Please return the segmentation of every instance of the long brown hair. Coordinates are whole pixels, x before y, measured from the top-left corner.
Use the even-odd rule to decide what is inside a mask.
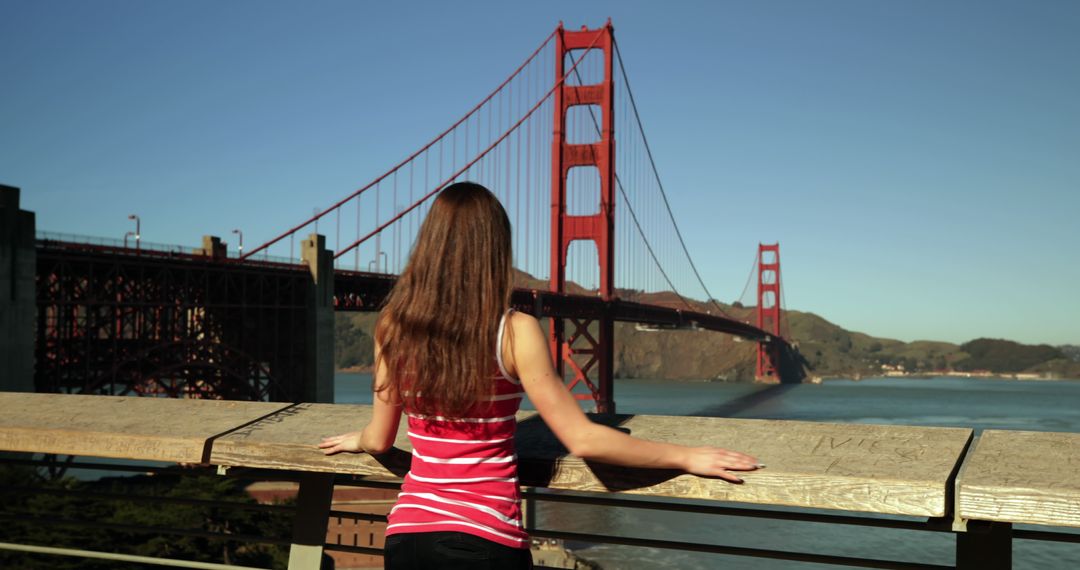
[[[492,379],[499,321],[509,306],[512,274],[511,227],[505,211],[495,196],[480,184],[463,182],[450,185],[438,195],[421,227],[408,262],[388,298],[377,323],[375,337],[381,348],[379,362],[388,372],[388,388],[402,399],[407,408],[419,411],[460,417],[474,404],[492,393]]]

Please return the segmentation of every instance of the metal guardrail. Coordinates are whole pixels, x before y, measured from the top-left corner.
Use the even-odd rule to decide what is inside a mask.
[[[533,519],[537,503],[568,503],[608,508],[613,507],[700,514],[756,518],[939,533],[953,532],[950,519],[885,518],[862,515],[826,514],[801,510],[784,510],[715,505],[676,503],[650,499],[613,497],[592,493],[550,493],[529,488],[524,490],[526,527],[531,536],[589,543],[621,545],[855,567],[912,570],[917,568],[946,569],[956,566],[736,546],[649,538],[617,536],[536,528]],[[15,524],[105,529],[131,533],[194,537],[280,546],[295,544],[295,539],[216,532],[197,529],[165,528],[125,523],[62,519],[54,517],[31,517],[3,514],[0,518],[6,525]],[[172,497],[35,488],[27,485],[0,487],[0,494],[75,496],[84,499],[261,511],[296,516],[303,506],[273,505]],[[0,541],[0,551],[79,557],[152,565],[220,570],[258,570],[252,567],[87,550],[67,546],[19,544]],[[70,468],[127,472],[189,474],[209,474],[212,470],[72,461],[62,462],[44,460],[5,458],[0,463],[51,468]],[[228,476],[255,481],[302,481],[308,473],[233,468],[228,471]],[[1080,534],[1046,531],[1010,529],[1011,539],[1080,543]],[[333,485],[382,489],[399,489],[401,483],[373,481],[354,476],[337,476],[332,478]],[[325,542],[320,549],[327,551],[381,556],[382,548],[341,543]],[[385,515],[331,509],[326,512],[329,517],[373,523],[386,523]],[[977,534],[982,529],[969,529]]]
[[[905,570],[924,569],[948,569],[954,567],[921,563],[849,557],[833,555],[753,548],[692,542],[616,536],[535,528],[528,511],[535,508],[535,502],[565,503],[606,507],[615,507],[715,515],[738,516],[794,521],[804,521],[843,525],[850,525],[936,532],[948,532],[947,528],[934,518],[923,521],[887,519],[862,516],[848,516],[781,510],[773,510],[673,503],[661,501],[605,497],[592,494],[554,494],[525,489],[522,494],[528,506],[525,517],[527,531],[533,538],[548,538],[598,544],[610,544],[794,561],[811,562],[855,567]],[[373,549],[357,548],[327,543],[326,550],[369,553]],[[372,484],[362,481],[339,481],[337,485],[374,486],[381,488],[400,488],[394,484]],[[348,513],[361,520],[386,522],[386,517]]]
[[[38,241],[71,243],[105,247],[119,249],[143,250],[149,253],[155,252],[164,253],[191,254],[197,247],[172,244],[163,244],[131,239],[127,240],[112,238],[38,230],[35,235]]]
[[[131,239],[127,240],[104,237],[39,230],[36,234],[36,238],[39,243],[52,244],[75,244],[113,251],[124,251],[137,254],[162,256],[191,256],[200,250],[201,246],[191,245],[165,244]],[[284,256],[273,256],[265,252],[246,260],[249,262],[294,265],[302,265],[302,259]],[[225,254],[226,259],[241,262],[239,251],[227,250]]]
[[[0,542],[0,550],[5,550],[35,554],[44,554],[58,556],[67,556],[80,558],[105,560],[175,567],[214,570],[265,570],[253,567],[191,561],[157,557],[120,554],[97,551],[17,544]]]

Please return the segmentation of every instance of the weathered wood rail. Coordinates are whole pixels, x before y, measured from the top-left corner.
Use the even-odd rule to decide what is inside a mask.
[[[611,415],[592,418],[637,436],[691,445],[713,445],[741,450],[759,458],[768,468],[745,474],[742,486],[672,471],[630,469],[589,463],[568,455],[537,415],[520,413],[518,451],[522,485],[562,490],[735,502],[753,506],[782,506],[923,517],[926,529],[957,532],[957,568],[1010,568],[1012,523],[1080,527],[1080,434],[986,431],[971,451],[972,429],[685,417]],[[321,557],[334,474],[348,474],[374,482],[400,481],[408,469],[410,445],[402,428],[393,452],[380,456],[344,454],[326,457],[314,446],[322,436],[362,427],[370,416],[371,406],[251,402],[15,393],[0,393],[0,450],[216,465],[220,468],[252,468],[302,473],[290,568],[316,568]]]

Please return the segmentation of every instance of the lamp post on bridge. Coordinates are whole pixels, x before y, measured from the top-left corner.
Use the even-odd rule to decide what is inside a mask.
[[[124,248],[127,249],[128,245],[128,238],[134,236],[136,232],[130,231],[129,231],[125,233],[123,240]]]
[[[135,242],[137,251],[141,250],[140,249],[141,231],[141,220],[139,216],[135,214],[128,215],[128,220],[134,220],[136,223],[136,229],[134,233]],[[125,235],[125,248],[126,246],[126,239],[127,235]]]
[[[383,251],[379,251],[371,262],[369,262],[368,268],[369,272],[372,272],[372,265],[374,265],[374,273],[386,273],[386,271],[380,271],[380,266],[379,264],[380,256],[382,256],[383,262],[383,269],[386,269],[387,264],[387,252]]]
[[[243,257],[243,232],[239,229],[233,229],[231,233],[238,235],[238,256]]]

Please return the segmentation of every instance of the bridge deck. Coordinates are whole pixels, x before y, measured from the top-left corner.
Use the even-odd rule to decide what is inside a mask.
[[[974,449],[967,459],[957,482],[957,499],[959,516],[966,519],[1061,526],[1080,527],[1080,443],[1080,434],[1015,431],[988,430],[982,433]]]
[[[769,467],[746,475],[743,486],[671,471],[631,469],[584,462],[566,452],[534,412],[519,415],[519,450],[522,484],[567,490],[627,493],[647,495],[935,517],[947,514],[952,476],[973,433],[968,429],[652,416],[593,416],[594,420],[641,437],[691,445],[716,445],[754,454]],[[377,457],[364,454],[325,457],[314,445],[323,436],[363,427],[371,412],[370,405],[295,404],[124,397],[2,393],[0,407],[7,412],[0,417],[0,449],[291,470],[355,474],[380,479],[400,479],[407,470],[410,448],[404,429],[400,430],[395,452]]]

